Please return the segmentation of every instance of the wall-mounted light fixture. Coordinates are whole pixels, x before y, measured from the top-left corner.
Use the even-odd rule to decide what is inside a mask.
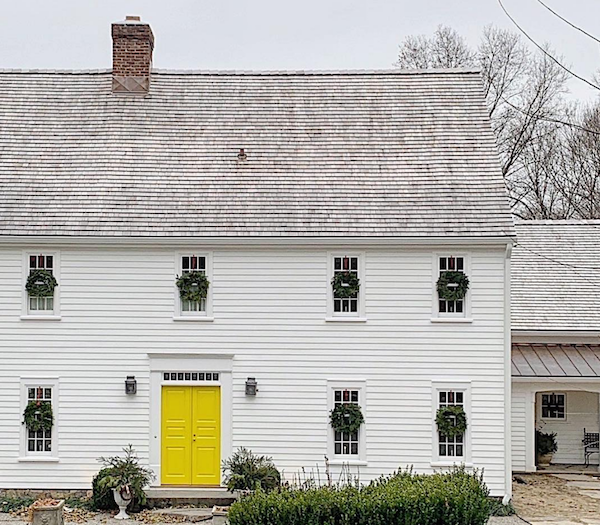
[[[256,378],[250,377],[246,380],[245,387],[245,394],[248,396],[256,396],[258,391]]]
[[[137,392],[137,382],[135,378],[135,376],[127,376],[127,378],[125,381],[125,393],[128,394],[136,394]]]

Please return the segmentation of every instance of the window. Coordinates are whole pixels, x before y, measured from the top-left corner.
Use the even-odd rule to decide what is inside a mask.
[[[366,382],[362,380],[328,380],[327,415],[337,406],[341,404],[356,404],[360,406],[365,420],[357,432],[351,433],[336,432],[331,426],[327,417],[328,437],[328,455],[331,464],[355,464],[366,465],[366,427],[368,419],[366,397]]]
[[[51,430],[41,430],[37,431],[31,430],[25,424],[21,425],[22,432],[21,447],[21,459],[24,461],[30,460],[53,461],[57,461],[57,447],[56,442],[58,418],[58,379],[30,379],[32,380],[21,380],[21,417],[27,406],[31,401],[50,404],[52,408],[54,422]]]
[[[175,320],[212,320],[212,310],[211,306],[212,288],[213,285],[211,276],[212,270],[212,258],[210,253],[183,253],[177,254],[176,265],[178,276],[192,272],[199,272],[206,276],[210,283],[208,289],[207,297],[199,301],[194,301],[184,300],[180,297],[179,290],[175,284]]]
[[[163,381],[191,381],[195,382],[200,381],[202,382],[207,381],[219,381],[219,373],[215,372],[163,372]]]
[[[440,458],[451,457],[463,457],[465,454],[465,434],[460,434],[450,438],[438,432],[438,453]],[[448,406],[465,406],[465,394],[463,391],[441,390],[438,393],[438,408],[442,408]]]
[[[50,297],[42,297],[28,296],[28,312],[36,314],[54,314],[54,296]],[[37,255],[30,254],[28,257],[28,268],[27,277],[32,270],[41,269],[54,273],[54,256],[41,254]]]
[[[549,393],[541,395],[541,401],[542,419],[557,419],[562,420],[566,418],[566,395],[563,393]]]
[[[436,283],[438,278],[443,272],[450,271],[465,273],[466,269],[466,261],[464,256],[444,255],[438,257],[438,272],[435,279]],[[438,312],[439,316],[458,317],[465,315],[466,307],[466,299],[451,301],[439,298],[436,290],[435,295],[436,293],[438,308]]]
[[[351,321],[355,320],[364,321],[364,302],[365,296],[364,267],[364,254],[352,253],[329,253],[328,274],[327,290],[328,288],[327,317],[328,320],[343,320]],[[338,274],[347,274],[358,279],[358,290],[354,291],[350,286],[351,284],[344,278],[340,288],[348,288],[347,293],[336,292],[333,288],[332,281]]]
[[[334,431],[334,452],[336,456],[345,455],[358,456],[359,452],[359,431],[352,433],[345,433]],[[359,404],[359,390],[355,389],[334,389],[334,403],[333,408],[341,404]]]

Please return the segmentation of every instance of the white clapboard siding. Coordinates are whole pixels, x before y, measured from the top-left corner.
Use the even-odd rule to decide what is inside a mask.
[[[323,472],[328,433],[327,379],[366,379],[365,423],[367,465],[359,468],[363,481],[412,465],[420,472],[432,472],[432,381],[471,381],[471,409],[470,428],[473,466],[485,469],[485,478],[495,496],[505,494],[504,375],[504,247],[461,250],[471,253],[471,281],[472,323],[431,323],[434,279],[433,256],[438,248],[366,248],[362,288],[366,296],[366,323],[325,323],[327,296],[329,290],[326,248],[213,248],[212,290],[214,322],[174,322],[176,249],[80,247],[60,248],[61,321],[21,321],[23,249],[0,247],[0,356],[0,487],[89,487],[91,476],[100,468],[95,458],[117,453],[130,442],[145,461],[149,453],[149,411],[160,409],[149,405],[149,352],[195,353],[204,352],[236,354],[233,363],[232,447],[247,446],[257,453],[271,455],[288,477],[302,468]],[[18,383],[23,376],[59,377],[58,433],[59,461],[55,463],[19,462],[19,436],[22,431]],[[245,378],[256,377],[260,387],[256,399],[244,396]],[[138,382],[137,396],[124,395],[124,378],[134,374]]]

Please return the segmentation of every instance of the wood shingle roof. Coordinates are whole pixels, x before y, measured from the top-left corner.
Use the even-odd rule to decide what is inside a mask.
[[[0,72],[0,235],[179,237],[252,236],[297,236],[502,237],[513,234],[511,216],[478,74],[472,71],[388,72],[154,72],[148,97],[112,95],[110,71],[72,72]],[[243,148],[247,159],[237,156]]]

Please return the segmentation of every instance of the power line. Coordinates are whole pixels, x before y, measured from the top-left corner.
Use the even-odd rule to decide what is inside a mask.
[[[554,10],[541,0],[535,0],[554,15],[567,24],[592,39],[599,43],[600,43],[600,39],[597,38],[593,35],[571,22],[567,19],[562,16]]]
[[[518,23],[510,14],[505,7],[502,0],[497,0],[504,13],[521,33],[544,54],[561,68],[569,74],[585,83],[595,89],[600,91],[600,86],[599,86],[574,72],[569,69],[551,54],[542,46],[535,41]]]

